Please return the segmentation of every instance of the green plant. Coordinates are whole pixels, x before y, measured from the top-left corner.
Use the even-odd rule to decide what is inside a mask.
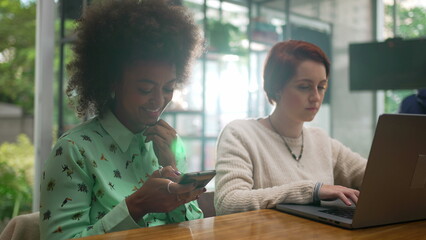
[[[388,113],[397,113],[399,110],[399,108],[403,99],[408,96],[417,92],[413,90],[388,90],[387,92],[386,90],[385,101],[385,112]]]
[[[36,14],[36,0],[23,1],[19,0],[0,0],[0,92],[0,101],[15,104],[21,106],[26,114],[33,114],[34,98],[35,59],[35,36]]]
[[[26,135],[22,134],[17,137],[17,143],[10,143],[6,142],[0,145],[0,196],[1,194],[0,203],[0,220],[7,218],[11,218],[23,212],[29,211],[31,209],[32,201],[32,193],[34,170],[34,147],[29,139]]]
[[[244,34],[238,27],[226,22],[219,20],[208,20],[208,35],[209,43],[211,50],[221,53],[230,54],[243,54],[244,50],[241,45],[241,42],[244,38]]]
[[[408,8],[402,6],[398,6],[397,11],[397,27],[396,31],[395,36],[401,37],[405,39],[426,37],[426,8],[419,6]],[[393,11],[393,5],[385,5],[385,14],[387,17],[385,20],[385,31],[392,33],[393,29],[393,23],[392,19]]]

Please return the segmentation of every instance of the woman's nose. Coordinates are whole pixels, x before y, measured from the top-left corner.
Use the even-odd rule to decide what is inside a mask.
[[[314,88],[311,92],[310,97],[310,101],[318,101],[322,98],[321,97],[320,93],[317,88]]]
[[[156,90],[156,92],[155,90],[151,96],[150,101],[151,105],[152,104],[155,106],[162,106],[164,103],[164,98],[163,94],[161,90]]]

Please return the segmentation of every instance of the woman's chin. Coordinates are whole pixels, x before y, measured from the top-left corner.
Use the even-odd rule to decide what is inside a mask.
[[[316,115],[312,116],[309,116],[305,118],[304,122],[312,122],[314,120],[315,116]]]

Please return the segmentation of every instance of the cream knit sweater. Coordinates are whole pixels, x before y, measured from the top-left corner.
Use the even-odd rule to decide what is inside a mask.
[[[361,184],[366,164],[366,160],[358,154],[353,152],[338,141],[329,137],[325,132],[318,128],[310,127],[303,127],[304,139],[304,149],[302,157],[299,162],[292,158],[283,141],[279,135],[263,126],[258,120],[250,119],[248,120],[236,120],[228,124],[222,131],[217,144],[217,153],[215,187],[215,206],[217,214],[219,215],[265,208],[272,208],[281,202],[305,204],[313,201],[313,191],[316,183],[340,185],[358,189]],[[297,138],[285,138],[295,155],[299,155],[302,137]]]

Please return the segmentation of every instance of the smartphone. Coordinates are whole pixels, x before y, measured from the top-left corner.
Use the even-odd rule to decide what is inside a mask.
[[[198,188],[205,187],[211,180],[216,174],[216,171],[214,170],[209,170],[205,171],[201,171],[197,172],[186,173],[183,175],[178,183],[181,184],[186,184],[196,182],[196,188]]]

